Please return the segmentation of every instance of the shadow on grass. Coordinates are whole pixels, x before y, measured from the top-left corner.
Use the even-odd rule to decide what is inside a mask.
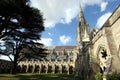
[[[28,73],[24,73],[22,74],[18,74],[14,75],[8,74],[4,75],[6,74],[1,75],[3,74],[0,74],[0,80],[80,80],[79,79],[74,77],[74,75],[60,74],[42,74],[32,73],[34,74]],[[3,79],[1,79],[1,78],[2,78]]]

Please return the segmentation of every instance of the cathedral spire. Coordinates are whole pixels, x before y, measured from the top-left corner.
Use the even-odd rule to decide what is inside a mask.
[[[80,6],[79,18],[79,22],[82,24],[80,25],[84,25],[86,21],[85,20],[83,12],[81,5]]]
[[[80,4],[80,9],[78,22],[77,35],[77,45],[79,45],[79,46],[84,42],[88,42],[89,40],[89,26],[84,17],[83,11],[81,6]]]

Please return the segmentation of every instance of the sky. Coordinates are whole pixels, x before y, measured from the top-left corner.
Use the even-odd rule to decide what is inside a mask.
[[[31,5],[34,7],[38,8],[43,15],[43,17],[45,20],[44,22],[45,30],[42,34],[41,40],[38,40],[38,41],[43,43],[46,46],[69,46],[76,45],[76,31],[78,24],[78,17],[80,9],[80,4],[83,10],[84,16],[89,25],[91,31],[94,26],[100,29],[101,27],[109,17],[116,8],[120,3],[120,0],[31,0]]]
[[[38,40],[38,42],[42,42],[45,46],[75,46],[76,44],[76,30],[78,26],[78,17],[80,10],[80,5],[81,5],[84,15],[85,18],[89,25],[91,31],[93,27],[97,27],[99,30],[105,22],[117,7],[120,3],[120,0],[30,0],[31,2],[31,6],[38,8],[43,15],[43,17],[45,20],[44,22],[45,30],[46,31],[42,32],[41,40]],[[1,57],[1,59],[7,59],[8,61],[8,58],[4,56],[5,57]]]

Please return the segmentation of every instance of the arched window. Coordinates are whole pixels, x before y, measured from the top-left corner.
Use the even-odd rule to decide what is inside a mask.
[[[64,51],[64,61],[67,61],[68,59],[68,55],[66,51]]]
[[[55,61],[56,57],[57,59],[57,55],[56,51],[53,51],[53,54],[52,52],[51,57],[52,61]]]
[[[108,72],[109,68],[111,64],[111,58],[112,60],[110,53],[108,53],[107,49],[103,46],[101,47],[99,47],[98,54],[98,59],[100,67],[100,71],[101,73]]]
[[[74,56],[72,50],[69,54],[70,61],[73,61],[74,60]]]

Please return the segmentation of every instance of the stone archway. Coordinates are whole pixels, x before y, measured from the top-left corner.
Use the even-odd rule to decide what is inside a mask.
[[[68,67],[64,65],[62,67],[62,73],[63,73],[67,74],[68,72]]]
[[[54,72],[54,68],[53,65],[48,65],[48,73],[53,73]]]
[[[22,65],[22,68],[21,72],[25,73],[27,68],[27,66],[26,65]]]
[[[41,73],[47,73],[47,65],[42,65],[41,69]]]
[[[73,66],[69,66],[69,74],[73,74],[74,73],[74,69]]]
[[[33,72],[33,65],[29,65],[28,68],[28,72]]]
[[[35,73],[39,73],[41,68],[39,65],[35,65],[35,70],[34,71]]]
[[[55,65],[55,73],[60,73],[60,67],[61,66]]]

